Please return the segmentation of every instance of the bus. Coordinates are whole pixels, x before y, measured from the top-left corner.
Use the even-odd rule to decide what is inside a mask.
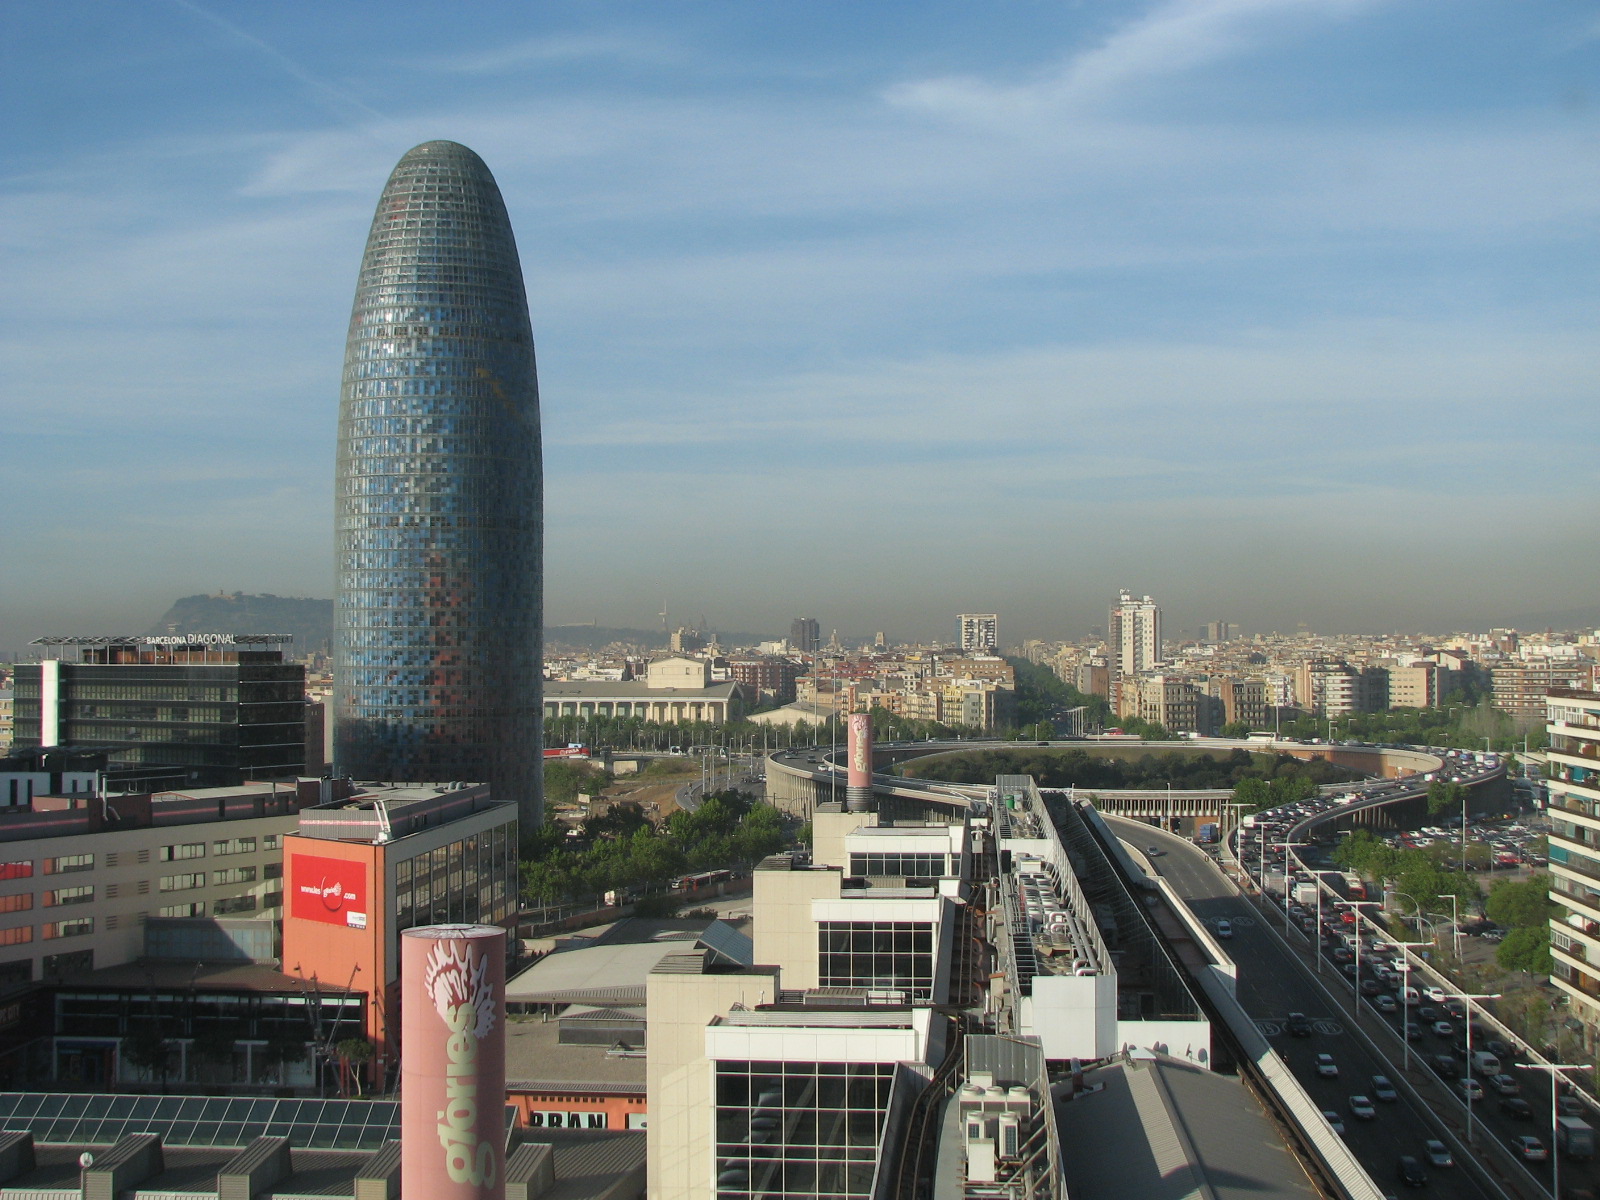
[[[1357,874],[1348,872],[1342,874],[1341,878],[1347,900],[1367,900],[1367,894],[1365,884]]]
[[[569,744],[565,747],[544,749],[542,756],[546,759],[575,758],[586,758],[590,756],[590,748],[581,744]]]
[[[669,889],[674,892],[689,893],[700,891],[730,882],[734,879],[732,871],[724,869],[703,872],[679,877],[672,880]]]

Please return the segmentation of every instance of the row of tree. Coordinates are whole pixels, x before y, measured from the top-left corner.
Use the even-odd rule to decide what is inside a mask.
[[[612,890],[659,889],[675,876],[690,872],[748,866],[785,847],[791,839],[778,810],[741,791],[729,789],[708,794],[694,811],[678,810],[657,826],[637,804],[614,804],[607,813],[585,821],[580,837],[572,838],[557,824],[549,821],[531,839],[521,867],[523,896],[530,904],[545,905],[594,897]]]
[[[1235,798],[1258,800],[1261,807],[1311,795],[1319,784],[1353,779],[1353,772],[1320,759],[1305,761],[1288,756],[1254,753],[1239,749],[1219,755],[1189,751],[1097,753],[1074,747],[1065,749],[981,749],[938,758],[924,765],[914,762],[903,765],[902,772],[909,777],[931,777],[962,783],[991,782],[997,774],[1029,774],[1044,788],[1074,787],[1097,790],[1174,788],[1182,790],[1235,788]]]

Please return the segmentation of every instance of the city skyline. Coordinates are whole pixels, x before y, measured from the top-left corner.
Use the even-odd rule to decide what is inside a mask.
[[[721,628],[783,630],[796,611],[843,630],[940,631],[960,611],[999,611],[1011,638],[1067,634],[1099,624],[1118,585],[1135,579],[1186,627],[1221,614],[1249,629],[1477,628],[1592,610],[1595,570],[1571,545],[1599,490],[1587,473],[1532,465],[1595,444],[1595,114],[1587,83],[1600,51],[1594,20],[1565,6],[1248,0],[920,9],[921,17],[782,3],[740,14],[627,5],[565,12],[489,4],[462,23],[425,4],[323,13],[184,1],[142,13],[72,4],[19,7],[6,62],[13,121],[0,200],[19,231],[3,253],[12,569],[0,589],[0,646],[64,629],[123,631],[185,594],[222,588],[329,596],[331,391],[356,247],[385,173],[406,147],[435,136],[467,142],[493,162],[523,244],[544,368],[551,619],[651,628],[662,601]]]

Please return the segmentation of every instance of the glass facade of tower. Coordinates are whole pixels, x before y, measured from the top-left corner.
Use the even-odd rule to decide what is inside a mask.
[[[496,182],[475,152],[451,142],[428,142],[408,152],[388,179],[371,226],[349,328],[340,409],[336,490],[337,599],[335,665],[335,770],[358,778],[421,782],[488,781],[496,798],[516,801],[529,828],[542,817],[542,480],[539,408],[531,327],[514,235]]]

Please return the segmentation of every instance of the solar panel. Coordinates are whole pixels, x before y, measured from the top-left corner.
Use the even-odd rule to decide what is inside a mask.
[[[370,1149],[399,1137],[399,1103],[385,1100],[258,1099],[182,1096],[143,1096],[0,1092],[0,1130],[31,1132],[38,1143],[111,1145],[130,1133],[149,1132],[160,1134],[166,1146],[242,1147],[262,1135],[288,1136],[292,1145],[336,1149]]]

